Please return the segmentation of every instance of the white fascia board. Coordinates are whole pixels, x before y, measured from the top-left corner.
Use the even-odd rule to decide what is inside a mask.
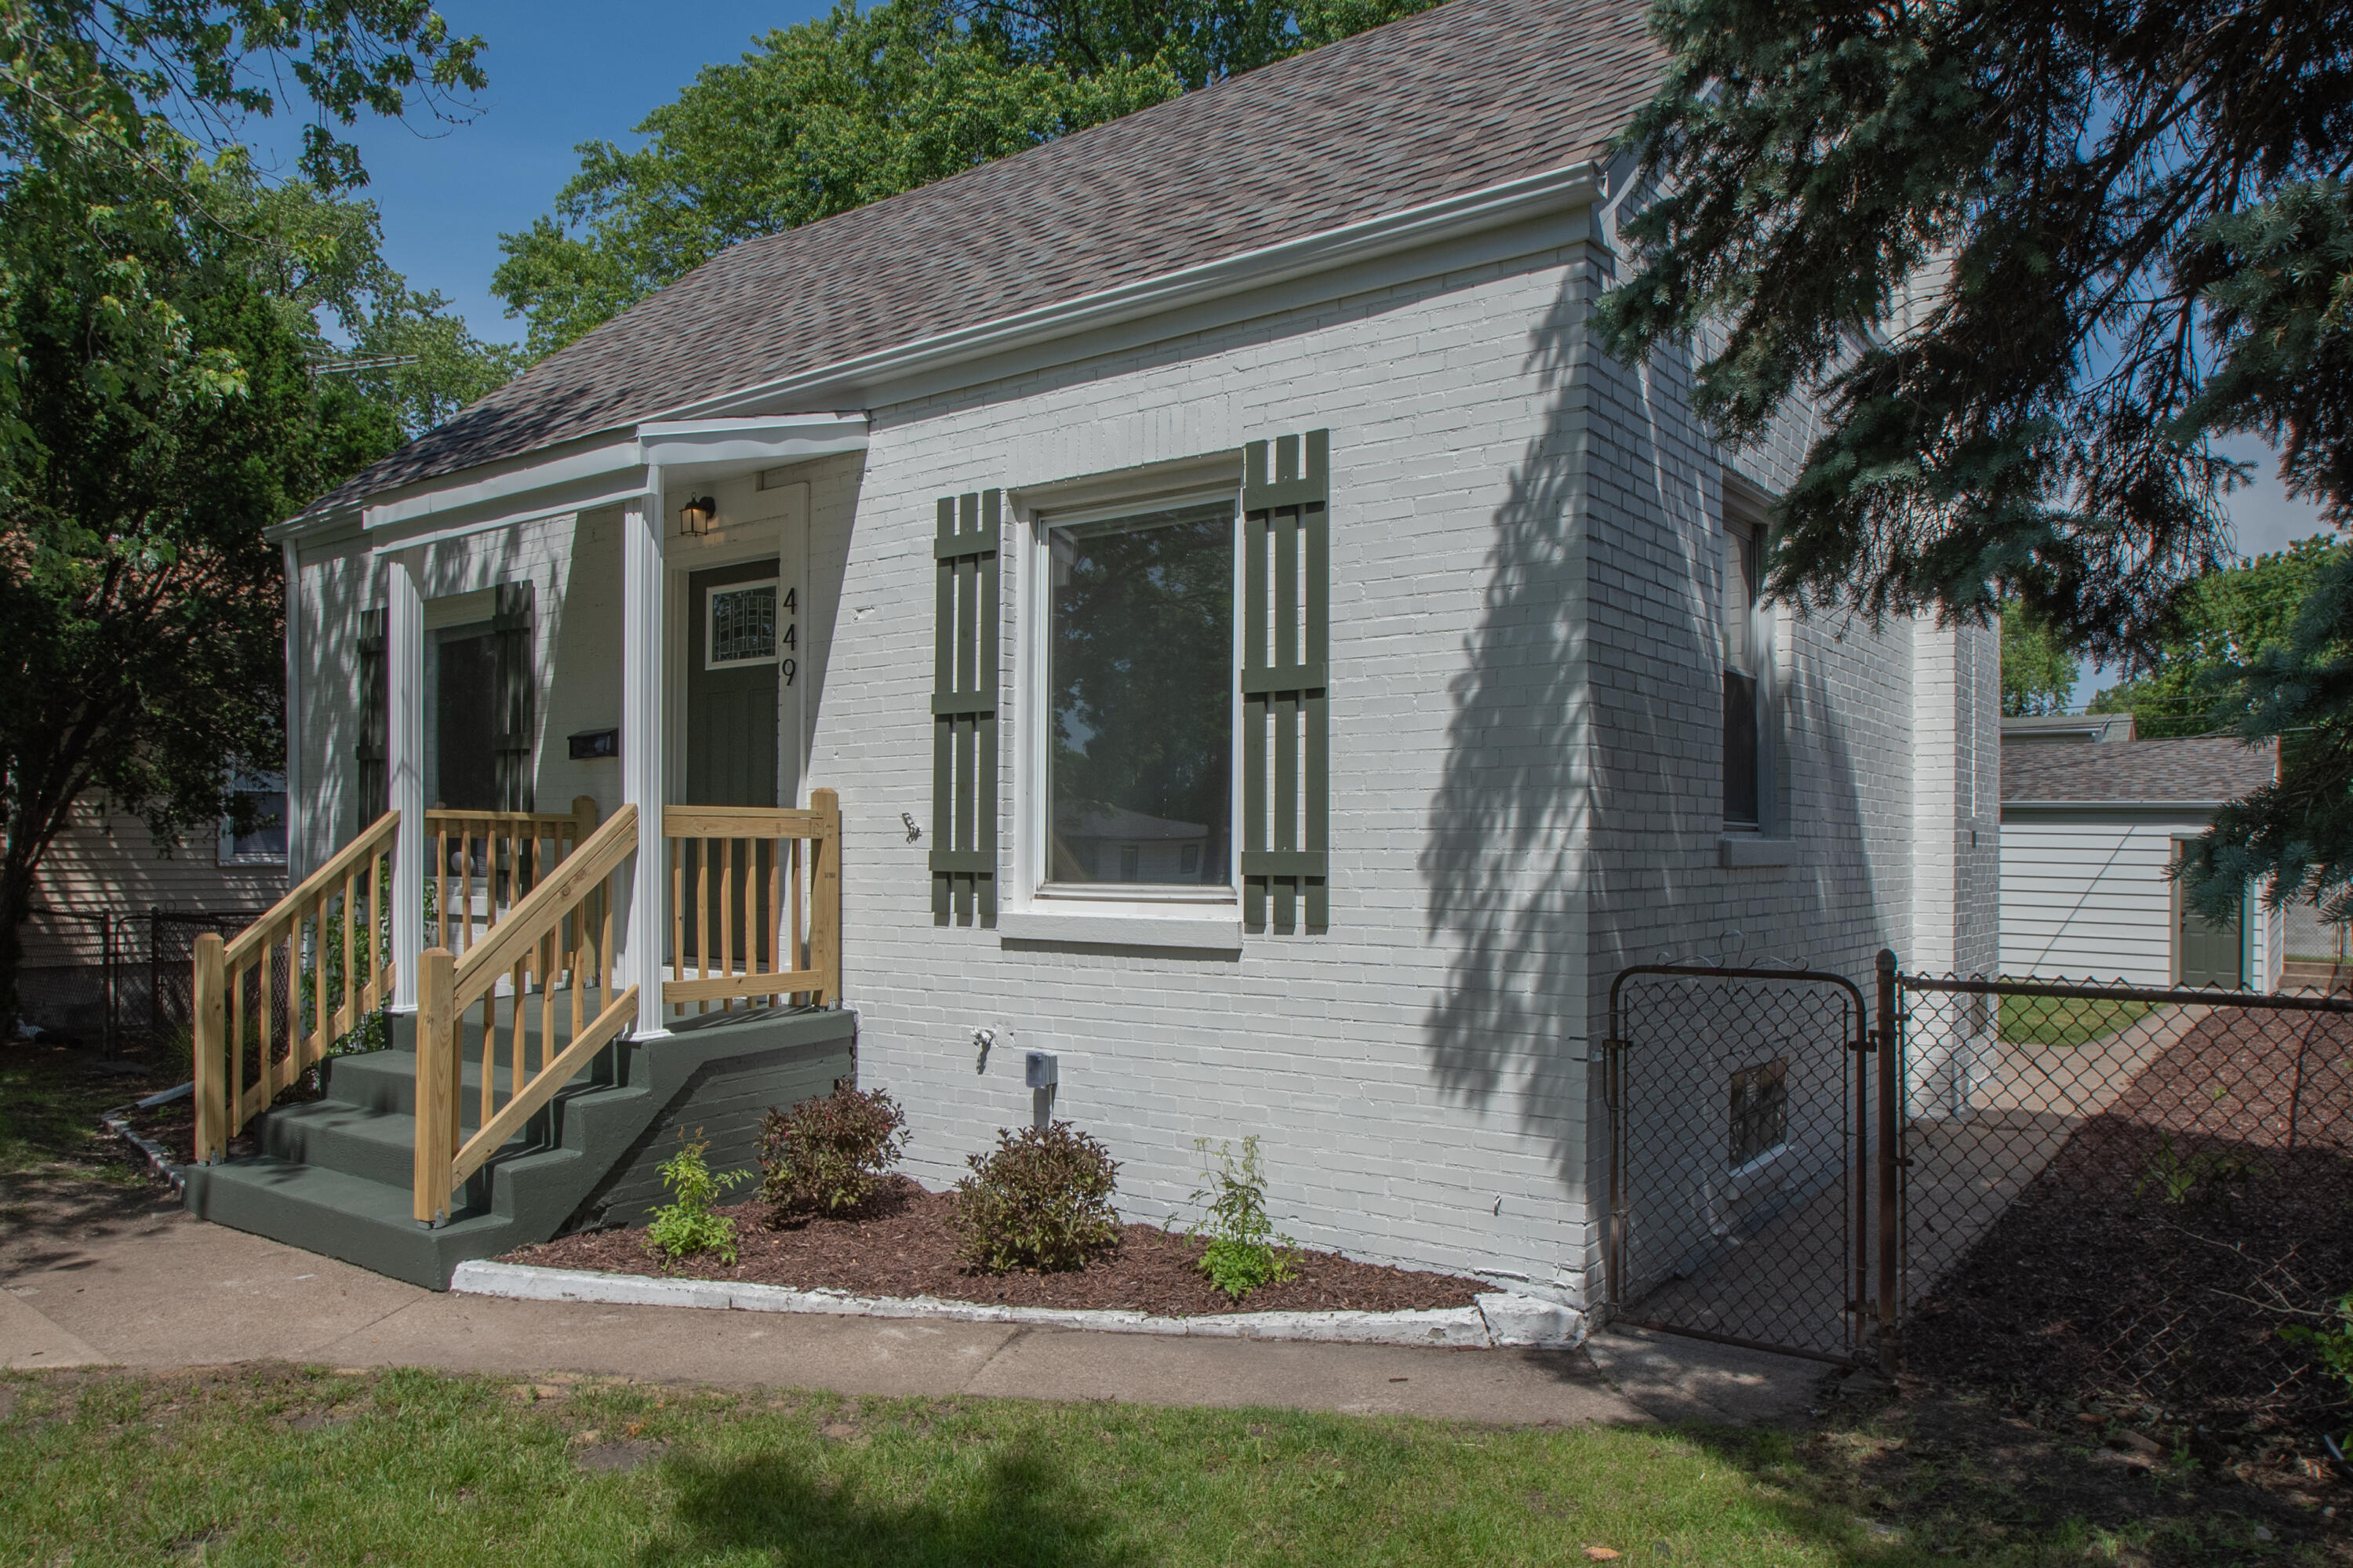
[[[675,410],[676,416],[719,415],[756,406],[815,397],[829,390],[849,389],[1080,334],[1491,228],[1597,204],[1608,195],[1606,170],[1588,162],[1389,214],[946,333],[702,400]]]
[[[621,503],[648,492],[656,469],[675,479],[695,481],[765,469],[839,452],[863,450],[869,442],[864,415],[837,413],[810,416],[646,422],[622,439],[579,445],[536,461],[517,462],[417,490],[364,509],[364,530],[374,538],[404,546],[431,542]]]
[[[365,507],[364,524],[371,534],[424,522],[458,521],[467,514],[492,511],[517,502],[527,507],[535,493],[588,483],[591,487],[643,465],[638,443],[633,438],[607,439],[601,442],[481,470],[461,471],[457,482],[441,482],[411,490]]]
[[[637,434],[646,464],[699,478],[695,471],[721,467],[764,469],[841,452],[865,450],[868,444],[867,420],[863,413],[649,421],[638,425]]]

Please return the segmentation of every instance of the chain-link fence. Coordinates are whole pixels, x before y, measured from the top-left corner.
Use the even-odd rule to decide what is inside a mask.
[[[133,915],[111,909],[66,909],[44,906],[32,911],[22,937],[30,961],[18,970],[19,1015],[24,1021],[55,1035],[100,1048],[110,1054],[121,1046],[126,1034],[143,1032],[145,969],[141,958],[145,934]]]
[[[2153,1408],[2179,1422],[2259,1427],[2340,1419],[2346,1392],[2284,1329],[2327,1327],[2332,1304],[2353,1282],[2353,999],[1905,976],[1899,981],[1903,1353],[1913,1370],[2020,1388],[2057,1399]]]
[[[192,1024],[194,949],[197,937],[206,932],[217,933],[226,940],[235,937],[267,913],[264,909],[215,912],[154,910],[148,914],[148,1012],[146,1025],[157,1040],[186,1035]],[[278,1016],[285,1016],[283,979],[277,986]]]
[[[1864,999],[1845,979],[1783,969],[1704,969],[1665,964],[1628,969],[1612,984],[1607,1086],[1612,1129],[1609,1293],[1612,1315],[1621,1321],[1844,1361],[1862,1344],[1861,1275],[1869,1163],[1856,1161],[1867,1081],[1861,1071]]]

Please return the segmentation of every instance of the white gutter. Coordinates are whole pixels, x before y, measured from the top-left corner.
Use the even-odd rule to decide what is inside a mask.
[[[1554,213],[1591,206],[1608,196],[1606,168],[1588,162],[1382,215],[1348,225],[937,334],[697,401],[675,410],[678,416],[717,415],[845,387],[858,387],[1028,346],[1280,282],[1293,278]]]

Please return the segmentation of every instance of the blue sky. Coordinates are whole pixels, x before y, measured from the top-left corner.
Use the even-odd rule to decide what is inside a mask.
[[[418,287],[438,289],[456,304],[479,336],[519,342],[523,323],[507,318],[488,285],[501,257],[497,236],[526,228],[578,166],[575,144],[596,137],[634,145],[629,131],[649,110],[673,98],[703,65],[739,58],[757,36],[830,9],[814,0],[696,0],[647,7],[607,0],[442,0],[439,8],[456,33],[480,35],[490,85],[471,122],[451,126],[419,119],[407,126],[367,119],[345,134],[359,143],[372,182],[365,192],[382,209],[387,259]],[[298,147],[299,126],[283,118],[249,129],[261,146]]]

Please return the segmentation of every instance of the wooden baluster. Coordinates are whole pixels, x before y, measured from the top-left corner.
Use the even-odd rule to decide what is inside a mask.
[[[711,980],[711,848],[716,838],[697,838],[694,861],[694,977],[698,980]],[[695,1012],[711,1012],[711,1003],[694,1003]]]
[[[779,973],[788,967],[784,962],[784,917],[783,884],[787,840],[778,839],[771,842],[767,909],[768,941],[765,944],[770,972]],[[785,1001],[783,993],[771,993],[771,1004]]]
[[[304,1065],[323,1059],[331,1038],[329,1031],[332,1020],[328,982],[327,951],[332,934],[326,895],[323,891],[314,901],[313,1005],[312,1011],[317,1027],[306,1047]]]
[[[720,953],[719,971],[723,978],[733,974],[735,939],[734,906],[735,864],[733,853],[740,841],[730,838],[716,841],[721,853],[719,900]],[[723,997],[720,1003],[722,1012],[733,1012],[733,999]]]
[[[683,980],[686,976],[684,925],[685,906],[682,858],[685,853],[683,840],[672,838],[667,840],[670,863],[672,937],[670,970],[673,978]],[[658,1001],[656,1016],[667,1016],[659,1011],[660,1004]]]
[[[360,971],[359,958],[355,945],[355,916],[358,896],[355,876],[346,875],[343,888],[342,932],[343,999],[336,1013],[338,1038],[357,1025],[359,1020],[358,993]]]
[[[473,901],[472,889],[472,850],[473,837],[470,821],[460,820],[461,832],[459,860],[460,888],[459,893],[460,915],[459,918],[460,940],[455,951],[459,957],[472,946]]]
[[[227,1028],[224,986],[224,941],[217,932],[203,932],[195,939],[192,987],[194,1072],[196,1126],[195,1158],[209,1164],[225,1157],[229,1101],[226,1097],[228,1076],[223,1058]]]
[[[256,1089],[260,1100],[254,1112],[267,1107],[274,1095],[272,1057],[275,1042],[275,969],[279,933],[273,932],[270,939],[263,944],[260,954],[259,999],[259,1035],[257,1064]]]
[[[820,812],[821,839],[812,864],[811,963],[823,993],[823,1004],[832,1008],[840,1006],[840,859],[841,832],[838,793],[828,788],[812,791],[812,806]]]
[[[246,1033],[245,978],[250,968],[231,971],[227,978],[230,1003],[228,1102],[229,1113],[223,1136],[233,1137],[243,1125],[244,1096],[243,1066]]]
[[[421,1224],[437,1224],[447,1221],[450,1210],[451,1169],[458,1145],[455,1135],[460,1022],[454,1012],[455,959],[447,948],[427,948],[419,960],[417,1032],[416,1133],[413,1185],[413,1217]]]
[[[435,839],[436,846],[435,877],[436,894],[436,922],[435,945],[449,948],[449,889],[448,885],[448,824],[446,817],[437,827]]]
[[[790,913],[786,934],[790,961],[786,967],[797,972],[806,967],[803,945],[804,907],[802,880],[803,855],[801,840],[797,837],[789,841],[791,862],[789,879]]]

